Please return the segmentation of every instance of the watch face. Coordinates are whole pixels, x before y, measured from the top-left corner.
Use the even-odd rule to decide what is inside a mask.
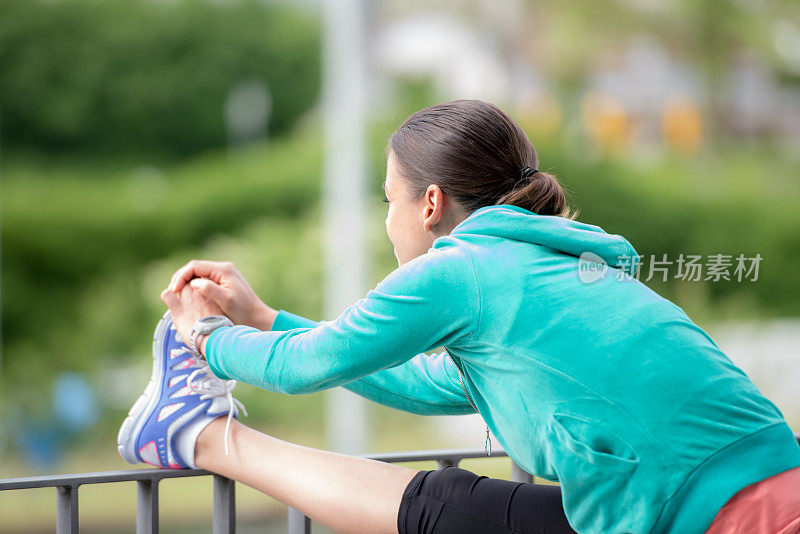
[[[220,317],[218,316],[209,316],[201,319],[202,322],[208,324],[212,324],[219,321]]]

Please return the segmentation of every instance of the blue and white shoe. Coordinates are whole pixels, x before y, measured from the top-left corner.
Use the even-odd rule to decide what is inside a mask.
[[[238,416],[238,407],[247,413],[243,406],[231,393],[236,384],[234,380],[225,381],[214,376],[205,359],[195,356],[181,340],[171,320],[171,315],[168,310],[156,326],[153,343],[153,369],[151,378],[143,393],[133,406],[121,427],[118,436],[118,450],[124,461],[133,464],[144,462],[157,467],[178,469],[185,468],[196,468],[194,461],[195,443],[200,432],[212,421],[218,417],[228,414],[225,437],[225,450],[228,454],[228,432],[231,419]]]

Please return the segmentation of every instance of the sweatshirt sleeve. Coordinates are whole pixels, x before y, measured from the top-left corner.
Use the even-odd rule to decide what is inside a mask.
[[[425,415],[456,415],[474,413],[474,409],[470,405],[460,384],[457,368],[445,351],[435,354],[420,353],[407,362],[392,368],[378,371],[343,385],[343,387],[375,402],[408,412]],[[272,325],[272,331],[318,326],[318,322],[291,313],[281,309]]]
[[[457,346],[471,342],[474,335],[479,304],[475,275],[470,257],[454,247],[434,249],[393,271],[362,299],[345,309],[336,320],[316,323],[281,310],[270,332],[244,326],[220,328],[210,335],[206,349],[209,364],[216,375],[227,379],[234,378],[269,390],[292,394],[309,393],[352,383],[349,389],[375,401],[416,413],[468,413],[473,411],[464,395],[453,382],[454,365],[446,362],[446,354],[431,356],[421,353],[439,346]]]
[[[390,407],[421,415],[458,415],[475,413],[460,385],[456,367],[445,352],[434,354],[420,353],[401,365],[380,371],[343,385],[346,388],[361,396]]]

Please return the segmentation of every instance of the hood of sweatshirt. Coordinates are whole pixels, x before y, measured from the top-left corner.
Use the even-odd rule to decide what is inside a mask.
[[[542,245],[579,258],[585,261],[599,262],[601,260],[612,267],[619,268],[633,276],[638,268],[640,259],[632,244],[620,235],[606,233],[602,228],[563,217],[539,215],[524,208],[507,204],[480,207],[452,230],[450,235],[479,235],[499,237]]]

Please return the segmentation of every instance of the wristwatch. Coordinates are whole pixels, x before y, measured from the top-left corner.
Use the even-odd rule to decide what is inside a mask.
[[[197,337],[201,335],[208,335],[217,329],[224,326],[234,326],[234,323],[227,317],[223,315],[213,315],[211,316],[207,316],[197,320],[193,326],[187,346],[191,352],[200,357],[205,357],[199,351],[197,344]]]

